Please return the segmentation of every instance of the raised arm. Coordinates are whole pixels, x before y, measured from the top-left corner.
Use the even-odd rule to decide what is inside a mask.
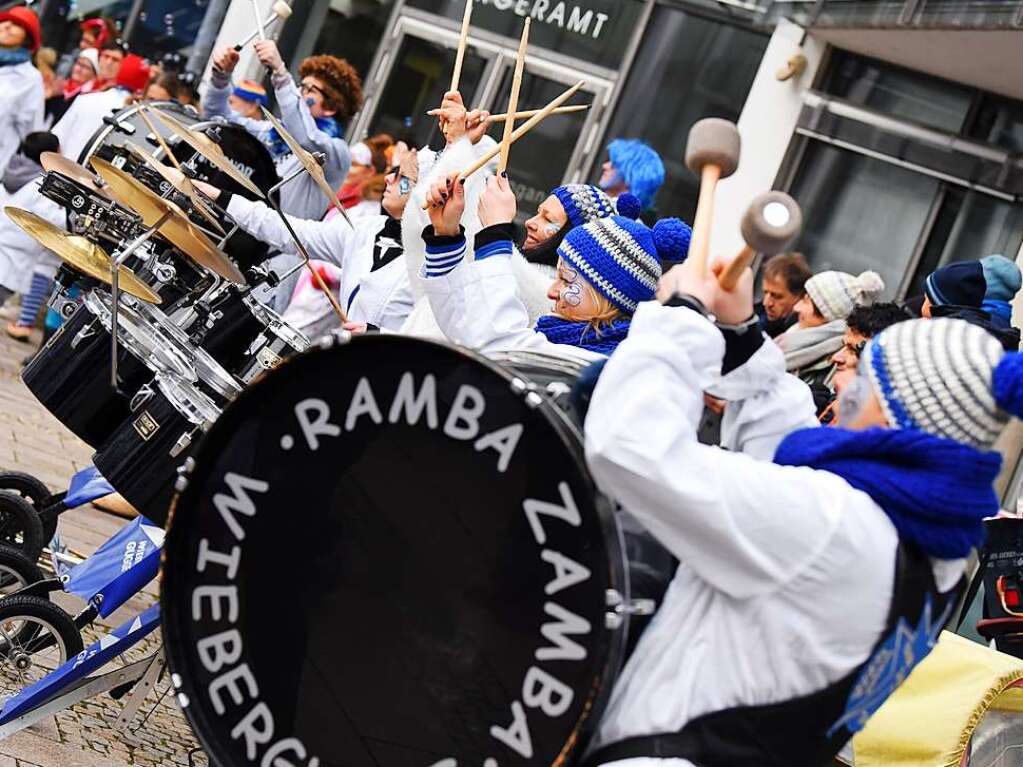
[[[226,47],[215,52],[213,59],[214,65],[202,96],[201,107],[205,117],[219,117],[244,128],[254,136],[259,137],[269,128],[268,122],[242,117],[231,110],[228,104],[232,86],[231,77],[240,57],[238,52],[231,47]]]

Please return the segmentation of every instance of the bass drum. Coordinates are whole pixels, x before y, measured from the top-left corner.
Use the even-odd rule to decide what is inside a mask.
[[[146,138],[151,132],[139,113],[141,108],[139,105],[131,105],[113,114],[110,119],[93,136],[86,145],[77,162],[89,168],[88,162],[95,154],[112,161],[116,156],[128,156],[128,150],[123,148],[126,143],[133,143],[150,153],[154,153],[154,146]],[[193,108],[182,105],[176,102],[153,102],[152,106],[169,113],[176,119],[188,127],[194,127],[200,120],[198,112]],[[150,117],[150,121],[165,139],[170,139],[171,135],[159,120]]]
[[[612,504],[597,492],[585,465],[577,428],[541,382],[454,347],[381,334],[323,346],[287,361],[249,388],[227,409],[183,468],[166,538],[161,603],[164,639],[180,703],[213,763],[226,767],[266,763],[405,767],[563,764],[580,754],[598,721],[624,656],[633,598],[622,535]],[[573,371],[553,370],[558,395],[573,381]]]

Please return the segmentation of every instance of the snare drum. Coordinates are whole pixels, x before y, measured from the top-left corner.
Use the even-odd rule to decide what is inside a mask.
[[[193,385],[173,375],[158,375],[151,384],[143,387],[132,400],[130,415],[99,448],[93,458],[94,464],[103,476],[128,502],[148,518],[161,525],[165,522],[178,466],[187,456],[201,435],[220,416],[220,411],[213,402]]]
[[[404,767],[568,764],[585,748],[622,662],[633,613],[653,610],[632,588],[623,535],[611,502],[596,491],[586,467],[577,426],[556,401],[573,382],[573,371],[545,368],[537,357],[530,361],[548,380],[501,366],[464,350],[400,336],[375,335],[308,351],[254,383],[223,413],[183,471],[166,541],[161,600],[165,646],[181,704],[212,762],[226,766],[288,760],[292,764],[397,765]],[[237,698],[217,693],[244,678]]]

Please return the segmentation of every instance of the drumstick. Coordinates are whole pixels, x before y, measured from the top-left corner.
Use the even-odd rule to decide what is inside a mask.
[[[571,88],[555,99],[526,122],[515,130],[511,137],[511,143],[513,144],[529,132],[547,117],[559,106],[574,95],[580,88],[586,84],[586,80],[581,80]],[[459,178],[463,179],[467,178],[484,167],[500,154],[502,146],[498,145],[486,153],[475,163],[460,174]],[[422,210],[428,210],[431,206],[427,203],[422,206]]]
[[[258,37],[261,41],[267,40],[263,21],[260,12],[258,0],[251,0],[251,4],[254,14],[256,25],[256,30]]]
[[[149,108],[148,104],[143,104],[140,108],[138,113],[145,123],[147,127],[155,136],[160,146],[170,160],[173,166],[187,177],[177,159],[172,152],[162,136],[156,129],[145,111]]]
[[[524,21],[524,26],[517,55],[516,64],[508,104],[508,114],[515,115],[517,109],[523,74],[531,20],[528,16]],[[498,173],[503,174],[507,169],[511,146],[511,137],[514,131],[514,119],[509,119],[505,121],[498,168]]]
[[[749,245],[745,245],[736,257],[726,265],[724,269],[718,276],[718,283],[721,288],[726,291],[734,290],[744,271],[752,265],[755,259],[757,254]]]
[[[585,111],[589,109],[589,105],[575,105],[556,108],[551,114],[556,115],[575,113]],[[539,113],[541,110],[535,109],[533,110],[517,111],[514,116],[515,120],[520,120],[532,117]],[[508,113],[503,113],[496,115],[492,115],[490,119],[493,122],[506,122],[508,118]]]
[[[744,241],[744,246],[737,256],[718,275],[718,285],[728,292],[734,289],[745,270],[752,265],[758,252],[771,256],[787,249],[802,231],[802,212],[797,202],[784,192],[772,191],[760,195],[753,200],[743,217],[740,226]]]
[[[453,74],[449,91],[453,92],[458,91],[460,83],[460,78],[464,60],[471,23],[474,0],[466,0],[465,8]]]

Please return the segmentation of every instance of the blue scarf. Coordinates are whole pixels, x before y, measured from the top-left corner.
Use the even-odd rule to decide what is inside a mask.
[[[594,330],[590,323],[569,321],[552,315],[540,317],[535,328],[553,343],[573,346],[609,356],[613,353],[621,342],[626,338],[631,324],[630,320],[616,320],[609,326],[602,327],[599,331]]]
[[[22,47],[14,49],[4,48],[0,48],[0,67],[4,66],[15,65],[30,61],[31,57],[31,52],[27,49]]]
[[[972,447],[917,431],[882,429],[855,432],[837,428],[811,428],[790,434],[777,449],[775,464],[791,466],[806,466],[838,475],[855,488],[867,493],[886,513],[903,539],[936,559],[957,559],[965,557],[983,541],[983,519],[997,514],[1000,505],[992,487],[1001,467],[1002,458],[997,452],[982,452]]]
[[[1011,327],[1012,312],[1012,307],[1008,302],[995,299],[984,299],[981,309],[991,316],[993,324],[1003,328],[1007,328]]]
[[[291,153],[290,147],[278,133],[275,128],[271,128],[267,136],[267,140],[268,146],[272,155],[275,160],[279,159]],[[321,117],[319,118],[314,118],[318,128],[332,138],[338,138],[342,136],[342,131],[336,120],[332,117]]]

